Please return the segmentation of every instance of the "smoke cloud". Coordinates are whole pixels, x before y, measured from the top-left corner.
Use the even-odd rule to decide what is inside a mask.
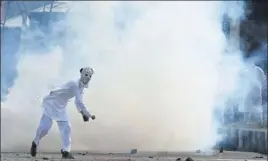
[[[225,50],[232,47],[224,35],[221,27],[222,15],[227,12],[231,18],[238,19],[243,18],[244,4],[232,5],[233,10],[225,10],[230,2],[176,2],[99,2],[95,1],[83,2],[68,2],[70,9],[65,20],[61,21],[53,27],[54,31],[59,30],[63,27],[68,38],[60,40],[62,45],[55,48],[52,52],[45,54],[24,53],[17,65],[18,75],[14,85],[11,89],[6,101],[2,103],[1,151],[28,151],[35,134],[42,111],[41,104],[42,98],[55,86],[73,79],[78,79],[80,67],[89,66],[95,68],[95,74],[92,79],[89,89],[85,91],[84,100],[91,113],[95,114],[97,119],[85,124],[77,112],[73,103],[69,103],[68,108],[72,124],[72,150],[128,151],[131,147],[146,150],[195,150],[201,148],[208,148],[214,145],[219,137],[216,131],[217,124],[213,116],[213,111],[216,106],[225,107],[220,104],[233,95],[239,76],[248,63],[242,59],[242,54],[236,46],[231,52]],[[41,142],[39,151],[59,151],[61,145],[59,132],[55,123],[52,130]]]

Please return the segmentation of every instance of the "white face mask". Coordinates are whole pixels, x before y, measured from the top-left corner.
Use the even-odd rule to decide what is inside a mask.
[[[94,72],[92,68],[88,67],[87,68],[83,68],[80,72],[81,76],[80,74],[80,80],[83,86],[84,85],[86,87],[87,87],[90,80]]]

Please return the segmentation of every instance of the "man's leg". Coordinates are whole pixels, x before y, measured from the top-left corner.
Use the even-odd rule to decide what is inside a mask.
[[[58,127],[61,135],[62,143],[62,154],[63,158],[68,159],[73,159],[73,157],[70,152],[71,150],[71,125],[69,121],[58,121],[57,124],[58,122]]]
[[[52,119],[47,116],[43,114],[43,116],[41,118],[39,126],[37,129],[35,138],[33,142],[32,141],[31,154],[33,156],[37,155],[36,154],[38,144],[39,146],[39,141],[46,135],[47,135],[49,131],[51,128],[53,122]]]

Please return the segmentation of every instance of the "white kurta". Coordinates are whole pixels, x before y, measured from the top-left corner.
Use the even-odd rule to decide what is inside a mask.
[[[58,89],[51,91],[49,95],[48,95],[43,99],[43,103],[42,105],[44,109],[44,115],[45,115],[56,121],[68,121],[69,119],[66,107],[68,102],[71,98],[75,97],[75,104],[79,112],[83,111],[85,113],[90,116],[90,115],[83,103],[83,99],[82,99],[84,87],[80,83],[80,81],[70,81]]]

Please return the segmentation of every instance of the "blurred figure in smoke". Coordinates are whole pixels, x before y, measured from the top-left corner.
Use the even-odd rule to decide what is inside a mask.
[[[227,99],[223,99],[221,105],[219,102],[219,105],[225,108],[216,108],[217,112],[217,118],[221,120],[218,121],[223,124],[237,123],[238,122],[247,124],[260,122],[262,124],[265,122],[267,110],[267,103],[265,99],[267,94],[267,83],[266,76],[262,68],[259,67],[252,63],[249,63],[245,68],[241,70],[240,76],[238,80],[237,85],[233,92],[231,93],[231,97],[227,97]],[[224,95],[221,97],[225,98]]]
[[[43,100],[43,105],[44,111],[38,128],[36,134],[35,138],[32,143],[31,150],[31,155],[36,157],[37,147],[40,140],[46,135],[47,135],[52,126],[53,120],[57,121],[58,126],[60,131],[62,142],[62,151],[61,149],[63,159],[74,159],[70,152],[71,148],[71,127],[66,108],[67,103],[71,98],[75,97],[75,104],[78,110],[81,114],[85,122],[89,121],[89,117],[94,120],[95,116],[90,114],[85,106],[84,107],[82,96],[83,98],[83,90],[88,87],[88,84],[94,72],[92,68],[89,67],[85,68],[80,68],[80,79],[77,81],[71,81],[65,84],[61,88],[51,91]]]
[[[243,106],[245,114],[244,118],[244,122],[246,123],[250,123],[252,121],[261,121],[262,124],[263,122],[263,114],[264,110],[263,103],[263,94],[266,90],[266,77],[263,70],[259,67],[255,65],[250,66],[248,73],[249,72],[251,72],[255,74],[255,79],[253,79],[249,77],[247,79],[249,85],[244,87],[244,91],[245,90],[249,91],[245,97]],[[248,87],[250,89],[245,89]],[[258,120],[255,119],[257,118]]]

